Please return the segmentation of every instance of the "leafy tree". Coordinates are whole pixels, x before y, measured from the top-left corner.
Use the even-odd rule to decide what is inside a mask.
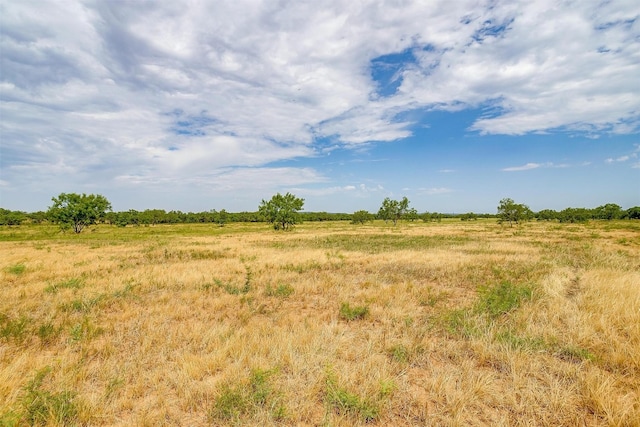
[[[19,211],[13,211],[1,208],[0,209],[0,225],[20,225],[27,217],[26,213]]]
[[[104,196],[91,194],[89,195],[84,194],[80,195],[75,193],[62,193],[57,197],[52,198],[53,204],[48,211],[48,216],[51,220],[60,224],[62,228],[72,227],[75,233],[80,233],[84,227],[104,218],[107,211],[111,210],[111,204]]]
[[[532,213],[528,206],[516,203],[510,198],[505,198],[501,200],[497,209],[498,211],[498,223],[508,222],[512,228],[513,223],[519,224],[523,220],[528,219],[532,217]]]
[[[404,215],[405,219],[412,222],[419,218],[419,216],[418,211],[414,208],[409,208]]]
[[[629,208],[626,212],[626,217],[630,219],[640,219],[640,206],[636,206],[636,207]]]
[[[460,217],[461,221],[473,221],[478,219],[478,217],[475,213],[471,212],[467,212],[469,213],[463,214]]]
[[[589,209],[583,208],[567,208],[559,212],[558,217],[559,221],[565,223],[573,223],[586,222],[592,217],[592,213]]]
[[[262,200],[259,209],[260,215],[268,222],[273,224],[274,229],[279,230],[288,230],[299,221],[298,215],[298,211],[303,209],[304,199],[298,198],[294,195],[288,192],[284,195],[278,193],[272,197],[270,201]]]
[[[550,221],[554,220],[558,218],[558,214],[559,213],[554,210],[549,209],[545,209],[540,211],[536,214],[538,221]]]
[[[406,196],[401,201],[393,200],[388,197],[384,199],[384,200],[378,212],[378,216],[386,222],[391,220],[395,226],[398,220],[404,216],[408,209],[409,203],[410,203]]]
[[[372,221],[374,216],[367,211],[365,210],[360,210],[353,213],[351,223],[354,224],[363,224],[368,221]]]
[[[625,213],[619,205],[611,203],[595,208],[595,218],[600,219],[606,220],[610,220],[619,219],[623,217]]]

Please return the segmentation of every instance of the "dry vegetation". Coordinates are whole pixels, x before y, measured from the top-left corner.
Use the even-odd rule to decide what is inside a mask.
[[[208,425],[309,425],[348,426],[370,423],[380,425],[532,425],[640,426],[640,224],[636,222],[595,222],[585,225],[528,223],[511,229],[491,221],[354,226],[346,223],[305,224],[288,233],[270,231],[264,224],[217,227],[185,225],[125,228],[101,226],[80,235],[64,235],[44,226],[0,229],[0,425],[113,425],[117,426]]]

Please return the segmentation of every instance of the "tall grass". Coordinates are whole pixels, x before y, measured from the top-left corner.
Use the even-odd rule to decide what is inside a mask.
[[[377,222],[360,227],[345,223],[302,224],[290,233],[275,233],[263,224],[187,225],[115,228],[102,225],[79,236],[34,226],[0,230],[0,425],[336,425],[536,425],[639,426],[640,414],[640,239],[637,226],[596,222],[582,225],[528,223],[512,230],[481,219],[475,222],[403,223],[396,228]]]

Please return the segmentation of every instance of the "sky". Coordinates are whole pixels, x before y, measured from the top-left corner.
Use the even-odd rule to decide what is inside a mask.
[[[408,198],[418,211],[495,213],[500,200],[506,196],[535,210],[594,207],[613,202],[625,208],[640,205],[640,3],[636,0],[573,1],[543,0],[451,0],[309,1],[305,0],[151,1],[0,0],[0,208],[33,212],[47,209],[59,193],[104,194],[115,211],[157,209],[199,212],[211,210],[254,211],[274,194],[289,192],[305,199],[305,211],[352,212],[363,209],[376,213],[384,198]]]

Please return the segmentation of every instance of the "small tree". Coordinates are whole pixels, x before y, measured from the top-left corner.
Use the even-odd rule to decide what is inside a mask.
[[[519,204],[515,203],[511,198],[505,198],[501,200],[497,209],[498,211],[498,222],[501,223],[508,222],[512,228],[513,223],[519,224],[522,220],[529,218],[531,214],[529,207],[523,204]]]
[[[395,226],[398,220],[402,218],[405,214],[409,208],[409,200],[405,196],[401,201],[393,200],[387,197],[384,200],[378,212],[378,216],[386,222],[387,221],[391,220]]]
[[[298,211],[303,209],[304,199],[295,197],[292,193],[287,193],[283,196],[279,192],[268,201],[262,200],[259,209],[260,215],[268,222],[273,224],[274,229],[279,230],[289,230],[295,224],[299,222]]]
[[[48,216],[51,220],[60,224],[62,228],[72,227],[75,233],[80,233],[84,227],[104,218],[107,211],[111,210],[111,204],[103,195],[85,194],[79,195],[75,193],[62,193],[57,197],[52,197],[53,204],[48,211]]]
[[[351,223],[354,224],[363,224],[368,221],[372,221],[374,216],[367,211],[365,210],[360,210],[355,212],[352,215],[352,219]]]

